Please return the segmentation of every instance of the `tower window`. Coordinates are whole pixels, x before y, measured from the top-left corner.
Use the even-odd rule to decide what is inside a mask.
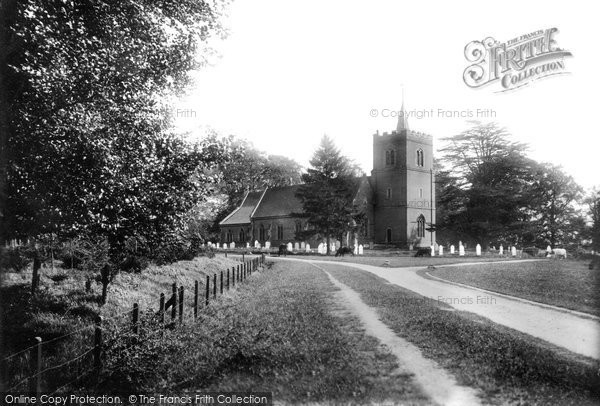
[[[277,228],[277,234],[278,240],[282,240],[283,238],[283,225],[278,225]]]
[[[420,238],[425,236],[425,219],[423,215],[420,215],[417,220],[417,237],[419,237]]]
[[[385,160],[386,166],[391,166],[395,165],[396,161],[395,156],[395,150],[386,150],[385,155]]]
[[[392,195],[392,190],[391,188],[387,188],[386,195],[386,199],[391,199]]]
[[[417,166],[423,167],[424,165],[424,154],[422,149],[418,149],[416,152],[416,160]]]
[[[422,198],[423,196],[423,189],[421,188],[419,188],[419,198]]]

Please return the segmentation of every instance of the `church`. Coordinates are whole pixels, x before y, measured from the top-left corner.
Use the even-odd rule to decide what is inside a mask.
[[[435,231],[432,225],[435,221],[435,192],[433,172],[433,141],[431,136],[409,129],[407,118],[402,105],[395,131],[379,134],[379,130],[373,136],[373,168],[370,175],[357,180],[353,204],[365,214],[361,231],[341,243],[352,245],[356,243],[366,246],[395,247],[406,249],[417,247],[428,247],[435,244]],[[269,241],[271,247],[290,243],[304,247],[307,242],[314,249],[321,241],[316,237],[310,241],[297,241],[296,232],[307,229],[306,220],[296,214],[304,212],[302,205],[296,195],[299,185],[285,187],[269,188],[262,191],[247,193],[241,205],[220,222],[221,242],[233,243],[237,246],[255,245],[257,241],[264,248]]]

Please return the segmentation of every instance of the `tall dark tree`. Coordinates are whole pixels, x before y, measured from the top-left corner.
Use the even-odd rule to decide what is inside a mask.
[[[358,172],[356,167],[347,157],[343,156],[339,150],[328,136],[324,136],[310,163],[311,167],[301,176],[304,183],[298,190],[297,196],[303,204],[304,215],[307,219],[310,227],[304,232],[303,238],[319,235],[327,241],[327,254],[330,254],[330,243],[332,236],[342,240],[342,235],[352,227],[357,214],[354,209],[352,203],[356,189]]]
[[[600,252],[600,189],[594,188],[590,193],[585,199],[585,203],[587,204],[589,211],[588,211],[591,222],[591,226],[590,235],[592,242],[592,247],[596,252]]]
[[[438,203],[443,217],[439,219],[438,228],[442,233],[446,230],[453,230],[460,236],[486,246],[489,242],[506,240],[514,243],[527,233],[531,226],[528,221],[529,187],[532,181],[532,169],[535,163],[524,155],[526,148],[524,144],[512,141],[507,131],[494,123],[485,124],[475,123],[473,127],[453,137],[442,139],[448,144],[440,150],[443,155],[442,162],[447,169],[438,171],[438,182],[442,181],[446,184],[439,190]]]
[[[1,81],[0,104],[8,105],[5,128],[0,121],[2,156],[6,156],[8,164],[6,194],[8,201],[0,209],[4,215],[0,229],[5,237],[34,236],[46,233],[64,235],[87,233],[102,234],[115,242],[121,242],[129,236],[140,233],[159,238],[176,228],[183,214],[203,194],[201,166],[211,166],[213,158],[169,132],[170,114],[161,101],[184,91],[189,81],[188,73],[202,65],[198,52],[209,36],[223,32],[218,20],[221,4],[192,0],[155,2],[150,0],[127,2],[28,0],[11,3],[15,6],[9,10],[2,1],[2,42],[0,62]]]
[[[577,206],[583,196],[583,189],[567,174],[558,166],[547,163],[537,164],[534,181],[531,188],[533,214],[538,226],[537,233],[541,243],[550,244],[553,248],[558,244],[565,244],[576,243],[575,239],[581,228],[581,216]]]

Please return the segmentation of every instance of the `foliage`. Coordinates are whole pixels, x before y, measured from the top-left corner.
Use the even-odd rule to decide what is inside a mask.
[[[358,170],[347,157],[343,156],[340,151],[326,134],[322,139],[320,145],[310,162],[311,166],[302,177],[304,185],[300,186],[297,195],[303,206],[303,213],[298,213],[307,219],[309,226],[308,230],[302,231],[298,238],[303,240],[314,235],[318,234],[327,240],[327,253],[329,254],[331,237],[342,239],[343,233],[357,227],[357,218],[361,217],[352,204],[356,191]]]
[[[483,124],[475,122],[474,126],[455,136],[443,139],[447,145],[441,149],[442,157],[436,169],[438,207],[437,220],[438,233],[442,239],[451,240],[459,239],[475,243],[481,243],[484,248],[491,243],[538,245],[543,246],[575,243],[581,240],[581,217],[574,207],[581,197],[581,187],[559,167],[549,164],[539,163],[525,156],[526,146],[522,143],[512,141],[507,131],[494,123]]]
[[[600,189],[595,189],[585,198],[585,202],[588,206],[589,210],[589,216],[591,220],[591,226],[589,232],[592,242],[592,247],[596,252],[600,252]]]

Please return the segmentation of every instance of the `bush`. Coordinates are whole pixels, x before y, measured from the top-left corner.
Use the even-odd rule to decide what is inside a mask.
[[[32,261],[34,256],[32,250],[28,247],[13,247],[11,248],[0,248],[0,267],[3,271],[7,271],[11,269],[16,272],[20,272],[24,270]]]
[[[139,273],[143,270],[147,268],[149,264],[148,258],[144,256],[129,255],[120,263],[119,267],[121,271]]]

